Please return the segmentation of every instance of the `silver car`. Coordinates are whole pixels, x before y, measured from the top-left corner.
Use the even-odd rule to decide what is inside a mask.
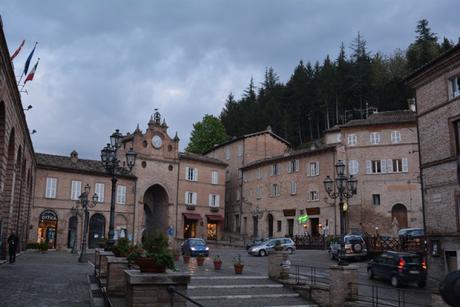
[[[295,244],[293,240],[289,238],[273,238],[275,239],[270,239],[265,241],[258,245],[250,247],[248,250],[248,254],[255,256],[267,256],[270,251],[274,250],[275,245],[277,241],[280,241],[284,251],[285,250],[292,254],[295,250],[296,249]]]

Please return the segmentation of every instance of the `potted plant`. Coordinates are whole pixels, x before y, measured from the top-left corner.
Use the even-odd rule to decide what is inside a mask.
[[[234,264],[235,275],[236,274],[242,274],[244,266],[244,264],[242,260],[241,261],[241,256],[239,253],[239,255],[233,258]]]
[[[174,250],[173,253],[175,260],[175,261],[179,261],[180,259],[180,252],[178,250]]]
[[[222,261],[219,255],[217,255],[213,257],[214,269],[216,270],[220,270],[222,265]]]
[[[38,248],[41,253],[45,253],[47,252],[49,247],[48,242],[42,242],[38,243]]]
[[[112,251],[116,257],[126,257],[129,255],[132,250],[132,246],[130,245],[130,241],[126,238],[121,238],[117,240],[116,244],[112,247]]]
[[[189,255],[185,255],[184,253],[183,258],[184,264],[189,264],[190,260],[190,256]]]
[[[200,256],[199,254],[196,258],[197,264],[199,266],[203,266],[205,258],[204,256],[200,254]]]
[[[128,261],[136,263],[140,268],[141,272],[162,273],[166,272],[166,268],[175,269],[174,259],[172,254],[168,247],[168,238],[160,232],[150,232],[145,235],[145,239],[143,242],[143,250],[136,249],[129,254]]]

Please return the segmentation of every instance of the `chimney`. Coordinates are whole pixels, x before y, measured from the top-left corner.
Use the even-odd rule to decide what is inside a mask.
[[[408,107],[410,111],[415,112],[416,112],[416,103],[415,98],[412,98],[408,99]]]
[[[70,159],[72,163],[76,163],[78,160],[78,153],[74,150],[73,150],[70,155]]]

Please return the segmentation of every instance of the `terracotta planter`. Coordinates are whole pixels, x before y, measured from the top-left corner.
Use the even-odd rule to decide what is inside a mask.
[[[214,264],[214,269],[216,270],[220,270],[222,265],[222,261],[215,261],[213,262]]]
[[[197,257],[196,259],[198,267],[199,266],[203,266],[205,258],[203,257]]]
[[[179,261],[180,259],[180,255],[178,254],[173,255],[175,256],[175,261]]]
[[[235,264],[234,266],[235,274],[242,274],[244,266],[243,264]]]
[[[162,265],[161,266],[156,264],[153,258],[138,257],[135,262],[139,267],[141,272],[152,273],[165,273],[166,269],[166,266]]]
[[[183,258],[183,260],[185,264],[189,264],[190,260],[190,256],[188,256],[184,255]]]

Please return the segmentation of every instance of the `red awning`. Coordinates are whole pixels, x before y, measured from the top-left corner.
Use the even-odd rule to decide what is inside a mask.
[[[196,213],[183,213],[184,217],[189,220],[198,220],[196,221],[202,220],[202,218],[200,214]]]
[[[208,222],[208,223],[211,222],[222,222],[224,221],[224,217],[221,215],[206,215]]]

